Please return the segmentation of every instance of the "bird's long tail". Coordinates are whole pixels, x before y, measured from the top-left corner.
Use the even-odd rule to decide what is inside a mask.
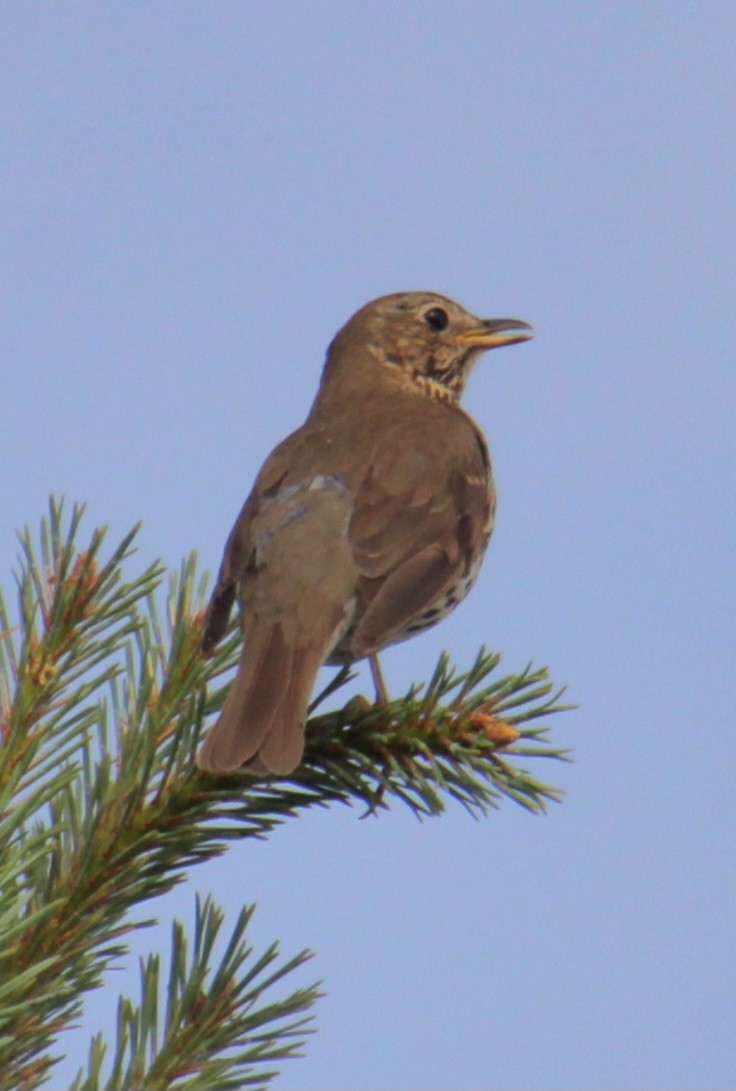
[[[200,768],[217,773],[231,772],[252,761],[255,771],[287,776],[300,764],[304,748],[304,725],[309,701],[319,668],[328,654],[334,639],[332,631],[324,640],[315,640],[312,632],[308,642],[286,641],[282,623],[259,621],[251,626],[243,645],[237,671],[220,716],[200,749],[197,759]]]

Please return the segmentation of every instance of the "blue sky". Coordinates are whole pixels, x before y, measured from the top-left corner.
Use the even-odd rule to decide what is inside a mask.
[[[261,845],[239,844],[156,907],[162,920],[191,919],[194,891],[213,892],[233,921],[242,902],[258,902],[253,940],[317,952],[302,980],[324,979],[317,1034],[275,1086],[289,1089],[708,1088],[734,1085],[734,601],[736,406],[734,60],[736,9],[726,3],[337,3],[4,4],[0,72],[3,399],[0,408],[2,586],[9,587],[18,527],[37,523],[51,491],[87,503],[89,526],[108,523],[114,536],[143,520],[137,565],[160,557],[173,568],[193,548],[211,570],[263,457],[307,413],[330,336],[363,301],[392,290],[439,289],[482,315],[517,315],[535,324],[535,342],[486,357],[475,371],[464,403],[488,434],[500,496],[495,535],[476,590],[443,626],[383,656],[389,685],[399,691],[425,676],[442,648],[467,665],[482,642],[502,652],[508,670],[545,662],[581,708],[555,723],[555,739],[575,749],[576,764],[545,773],[568,791],[564,804],[536,820],[510,804],[480,823],[456,809],[424,825],[398,811],[361,823],[356,809],[309,814]],[[136,988],[135,960],[94,999],[62,1074],[66,1079],[86,1054],[88,1031],[111,1026],[118,988]],[[168,928],[138,937],[136,952],[154,948]]]

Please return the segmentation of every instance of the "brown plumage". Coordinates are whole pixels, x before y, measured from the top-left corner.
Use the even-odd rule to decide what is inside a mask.
[[[496,497],[486,442],[477,426],[458,404],[473,363],[484,350],[530,338],[530,326],[514,319],[480,320],[447,298],[431,293],[398,293],[370,302],[353,316],[331,343],[316,399],[304,425],[275,448],[263,466],[230,535],[206,620],[203,648],[209,652],[224,633],[233,602],[238,596],[244,639],[238,670],[221,714],[199,752],[198,763],[202,769],[225,773],[246,764],[258,771],[286,776],[300,764],[303,750],[303,724],[317,673],[323,663],[343,663],[369,656],[441,620],[466,594],[476,577],[492,528]]]

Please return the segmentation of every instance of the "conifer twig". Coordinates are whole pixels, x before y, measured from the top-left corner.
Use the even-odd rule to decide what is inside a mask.
[[[107,1047],[103,1034],[97,1034],[91,1044],[86,1072],[80,1071],[70,1091],[161,1091],[194,1091],[210,1087],[225,1091],[266,1084],[277,1072],[269,1066],[298,1055],[305,1034],[311,1033],[309,1011],[319,995],[314,987],[296,990],[288,996],[265,1003],[262,998],[311,956],[306,952],[276,969],[277,945],[273,944],[261,957],[255,958],[244,937],[254,909],[248,906],[241,912],[217,968],[211,968],[223,915],[210,898],[197,902],[191,957],[183,925],[173,922],[170,965],[163,1004],[161,962],[158,954],[141,961],[141,998],[138,1004],[122,997],[118,1003],[117,1038],[107,1080],[103,1073]]]
[[[0,1091],[40,1087],[53,1063],[52,1046],[61,1031],[78,1017],[85,993],[99,985],[107,967],[125,955],[133,908],[173,888],[193,865],[223,852],[231,840],[268,835],[278,824],[312,806],[357,802],[374,813],[399,800],[419,816],[439,814],[453,798],[476,816],[499,804],[504,796],[537,813],[559,794],[525,770],[528,758],[565,758],[565,752],[550,743],[541,720],[566,707],[542,668],[496,678],[499,657],[482,650],[469,670],[457,673],[442,656],[429,683],[379,708],[356,696],[337,709],[320,711],[349,681],[350,671],[340,672],[313,705],[304,764],[289,779],[256,780],[246,774],[218,778],[198,772],[193,759],[205,722],[221,708],[240,640],[234,628],[210,660],[199,652],[205,587],[193,556],[185,561],[162,602],[163,569],[154,564],[132,579],[126,578],[135,529],[103,560],[104,531],[97,530],[80,546],[81,508],[66,518],[62,505],[52,501],[37,548],[30,533],[23,534],[16,617],[0,600]],[[162,1072],[174,1038],[157,1036],[156,980],[160,969],[155,961],[146,964],[140,1005],[123,1004],[113,1074],[132,1071],[134,1040],[142,1087],[153,1086],[151,1072]],[[243,1012],[236,1004],[202,1055],[210,1072],[239,1051],[253,1059],[241,1036]],[[183,1013],[187,985],[207,972],[197,948],[188,962],[181,933],[175,930],[172,958]],[[81,1088],[98,1087],[103,1046],[99,1041],[92,1052]],[[297,1024],[282,1023],[283,1050],[274,1042],[265,1052],[273,1060],[290,1054],[291,1032],[302,1033]],[[220,913],[209,903],[200,909],[199,934],[215,935]],[[233,957],[229,980],[237,996],[245,960]],[[301,993],[294,1014],[304,1011],[314,994]],[[169,1070],[164,1086],[189,1087]],[[236,925],[235,952],[248,921]],[[191,1088],[219,1087],[214,1077]]]

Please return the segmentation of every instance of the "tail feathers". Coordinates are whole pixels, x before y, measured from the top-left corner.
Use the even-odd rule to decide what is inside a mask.
[[[259,751],[260,761],[276,775],[286,775],[291,772],[301,763],[304,747],[304,721],[317,674],[322,662],[324,649],[298,648],[292,652],[291,673],[279,710]]]
[[[253,759],[254,770],[285,776],[300,764],[304,745],[303,723],[316,676],[323,659],[324,647],[291,647],[285,642],[281,625],[277,623],[269,626],[255,624],[249,633],[243,647],[236,677],[230,689],[221,714],[200,750],[197,761],[200,768],[219,773],[234,771]]]

